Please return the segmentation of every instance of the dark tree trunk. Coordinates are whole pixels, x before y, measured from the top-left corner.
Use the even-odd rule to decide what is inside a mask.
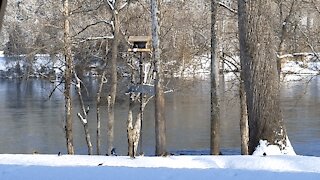
[[[280,109],[279,88],[279,81],[277,67],[276,47],[275,40],[276,35],[274,30],[276,24],[274,21],[274,5],[272,0],[238,0],[238,7],[240,52],[241,65],[244,81],[248,109],[249,129],[249,153],[252,154],[259,143],[259,140],[267,140],[268,143],[278,145],[281,150],[285,149],[286,141],[286,131],[284,127],[282,116]]]
[[[210,140],[211,138],[210,145],[210,154],[215,155],[219,155],[220,151],[220,110],[218,94],[218,82],[219,76],[218,67],[219,61],[216,57],[216,42],[217,44],[216,35],[216,26],[215,28],[216,23],[217,9],[217,4],[216,0],[212,0],[211,3],[211,133]]]
[[[165,103],[163,85],[163,76],[162,63],[160,57],[161,53],[160,46],[160,27],[159,23],[160,19],[159,0],[151,0],[151,8],[152,30],[152,39],[153,51],[152,56],[154,62],[154,66],[156,75],[155,80],[155,126],[156,146],[156,150],[155,154],[158,156],[163,155],[166,153],[166,125],[164,107],[165,109]]]
[[[64,11],[64,16],[65,20],[64,25],[64,43],[65,63],[65,84],[64,88],[65,104],[65,130],[67,149],[67,153],[70,154],[74,154],[73,139],[72,124],[72,106],[71,101],[72,103],[71,96],[71,92],[72,72],[73,66],[72,57],[71,46],[70,33],[69,12],[69,5],[68,0],[64,0],[64,5],[63,3]]]

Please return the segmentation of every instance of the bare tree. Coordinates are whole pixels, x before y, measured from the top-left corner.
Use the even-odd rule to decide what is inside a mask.
[[[220,110],[218,94],[218,90],[219,70],[219,60],[215,57],[217,56],[216,51],[217,44],[216,35],[216,26],[217,8],[217,4],[216,0],[212,0],[211,3],[211,129],[210,154],[217,155],[219,155],[220,151]]]
[[[241,71],[244,82],[247,102],[250,135],[249,140],[249,154],[253,153],[255,149],[258,145],[260,140],[266,140],[271,144],[279,145],[280,150],[284,150],[286,146],[286,130],[284,126],[280,108],[279,89],[279,81],[277,67],[277,62],[275,40],[275,34],[274,30],[276,25],[273,16],[275,5],[271,0],[264,1],[260,0],[252,1],[238,0],[239,35],[240,47],[240,55],[242,71]]]
[[[155,154],[158,156],[166,154],[166,124],[164,108],[165,110],[165,104],[163,84],[163,75],[162,62],[160,56],[161,56],[160,41],[160,9],[159,4],[160,6],[160,0],[151,0],[151,10],[152,32],[152,44],[153,48],[152,57],[154,65],[154,72],[156,73],[155,82],[155,128],[156,150]]]
[[[86,139],[85,137],[88,149],[88,155],[92,155],[93,153],[93,147],[91,141],[91,139],[88,126],[88,114],[90,109],[88,105],[87,108],[86,108],[83,100],[81,84],[82,83],[80,79],[79,78],[75,72],[75,75],[76,85],[76,90],[78,95],[81,111],[81,113],[77,113],[77,115],[84,128]]]
[[[64,0],[63,3],[63,9],[65,21],[64,22],[64,44],[65,66],[65,77],[64,75],[65,81],[64,89],[65,105],[65,128],[66,138],[67,150],[68,154],[74,154],[73,138],[72,123],[73,125],[72,118],[72,107],[71,90],[72,76],[73,68],[73,64],[71,46],[70,32],[69,11],[69,2],[68,0]]]
[[[114,116],[115,104],[117,89],[117,65],[118,51],[120,31],[120,26],[119,15],[118,13],[120,9],[119,10],[120,2],[117,0],[110,0],[112,1],[107,0],[108,5],[112,13],[113,31],[113,36],[111,54],[111,70],[110,68],[111,74],[111,87],[109,95],[107,100],[108,104],[107,109],[108,118],[107,127],[107,154],[111,153],[111,151],[114,147],[113,143],[114,139],[114,123],[115,119]]]
[[[101,98],[103,86],[106,82],[106,78],[105,77],[106,71],[103,71],[102,76],[101,74],[98,90],[96,100],[96,115],[97,121],[96,138],[96,149],[97,155],[100,155],[101,151],[101,117],[100,112],[101,102]]]

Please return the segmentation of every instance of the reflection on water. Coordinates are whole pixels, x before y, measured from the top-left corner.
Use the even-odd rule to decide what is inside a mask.
[[[292,143],[297,153],[299,154],[320,156],[320,128],[320,112],[318,108],[320,104],[320,96],[319,92],[320,78],[316,77],[311,80],[310,82],[306,81],[300,82],[292,82],[284,84],[281,93],[282,97],[281,99],[284,117],[288,131],[289,136]]]
[[[36,151],[43,153],[49,153],[66,152],[63,128],[63,115],[64,109],[62,92],[56,91],[49,101],[48,97],[55,84],[40,80],[19,81],[15,80],[0,80],[0,123],[0,153],[29,153]],[[192,150],[197,153],[207,153],[209,148],[210,112],[210,85],[208,81],[198,81],[188,86],[184,86],[175,92],[166,95],[167,141],[168,149],[172,152],[184,152]],[[320,99],[319,89],[320,78],[315,78],[307,85],[303,82],[292,82],[283,84],[281,96],[284,117],[290,139],[298,154],[320,156],[320,144],[318,140],[320,136],[320,115],[318,110]],[[221,101],[222,135],[222,143],[223,153],[240,153],[239,118],[239,105],[236,85],[229,83],[224,84],[225,93]],[[126,137],[127,102],[122,102],[117,105],[116,111],[115,138],[115,146],[119,154],[125,155],[127,142]],[[154,151],[154,135],[153,102],[150,102],[146,108],[145,119],[143,125],[143,147],[146,154],[152,155]],[[74,116],[74,141],[77,154],[83,154],[87,152],[82,126],[79,120]],[[96,122],[94,101],[87,101],[92,108],[88,118],[93,144],[95,141],[95,130]],[[88,88],[93,97],[96,90],[96,81],[91,79]],[[105,113],[102,113],[102,138],[106,136],[106,130]],[[74,115],[78,111],[78,101],[74,99]],[[102,142],[102,148],[106,150],[105,137]]]

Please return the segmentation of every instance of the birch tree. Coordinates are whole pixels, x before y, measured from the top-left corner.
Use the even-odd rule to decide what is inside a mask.
[[[82,82],[78,76],[77,77],[77,73],[74,74],[74,75],[76,83],[76,85],[75,85],[79,100],[81,111],[81,113],[77,113],[77,115],[84,128],[86,140],[88,151],[88,155],[92,155],[93,153],[93,146],[91,141],[90,132],[89,134],[88,119],[88,114],[90,109],[88,105],[86,109],[83,99],[82,92],[81,93],[82,89],[81,87]]]
[[[68,0],[64,0],[63,3],[64,21],[64,45],[65,67],[65,72],[64,76],[65,80],[64,90],[65,106],[65,133],[66,137],[67,153],[70,154],[74,154],[73,137],[73,133],[72,126],[73,122],[72,117],[72,109],[71,88],[72,78],[73,64],[71,46],[70,32],[69,11],[69,2]]]
[[[279,89],[279,81],[277,69],[277,63],[275,39],[276,35],[274,30],[276,25],[273,15],[275,7],[275,4],[270,0],[265,1],[259,0],[238,0],[238,7],[240,52],[241,65],[247,101],[249,126],[249,153],[252,154],[258,145],[260,140],[267,140],[269,144],[277,145],[280,150],[285,150],[287,143],[287,135],[280,108]]]

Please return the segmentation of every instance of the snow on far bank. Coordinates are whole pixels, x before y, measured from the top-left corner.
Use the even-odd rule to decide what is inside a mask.
[[[16,155],[2,154],[0,157],[0,180],[6,180],[13,179],[18,180],[33,179],[31,180],[53,179],[66,180],[75,179],[79,180],[86,179],[105,179],[116,180],[121,179],[158,180],[162,180],[166,179],[171,180],[182,179],[180,180],[197,179],[233,180],[236,179],[256,180],[271,179],[288,179],[292,180],[309,179],[320,179],[320,157],[292,156],[212,156],[179,156],[157,157],[138,157],[134,159],[123,156],[119,157],[97,156],[61,155],[63,156],[53,155]]]
[[[320,66],[320,62],[308,62],[304,63],[299,61],[289,61],[285,63],[281,70],[282,70],[283,73],[290,74],[302,74],[315,75],[319,74]]]

